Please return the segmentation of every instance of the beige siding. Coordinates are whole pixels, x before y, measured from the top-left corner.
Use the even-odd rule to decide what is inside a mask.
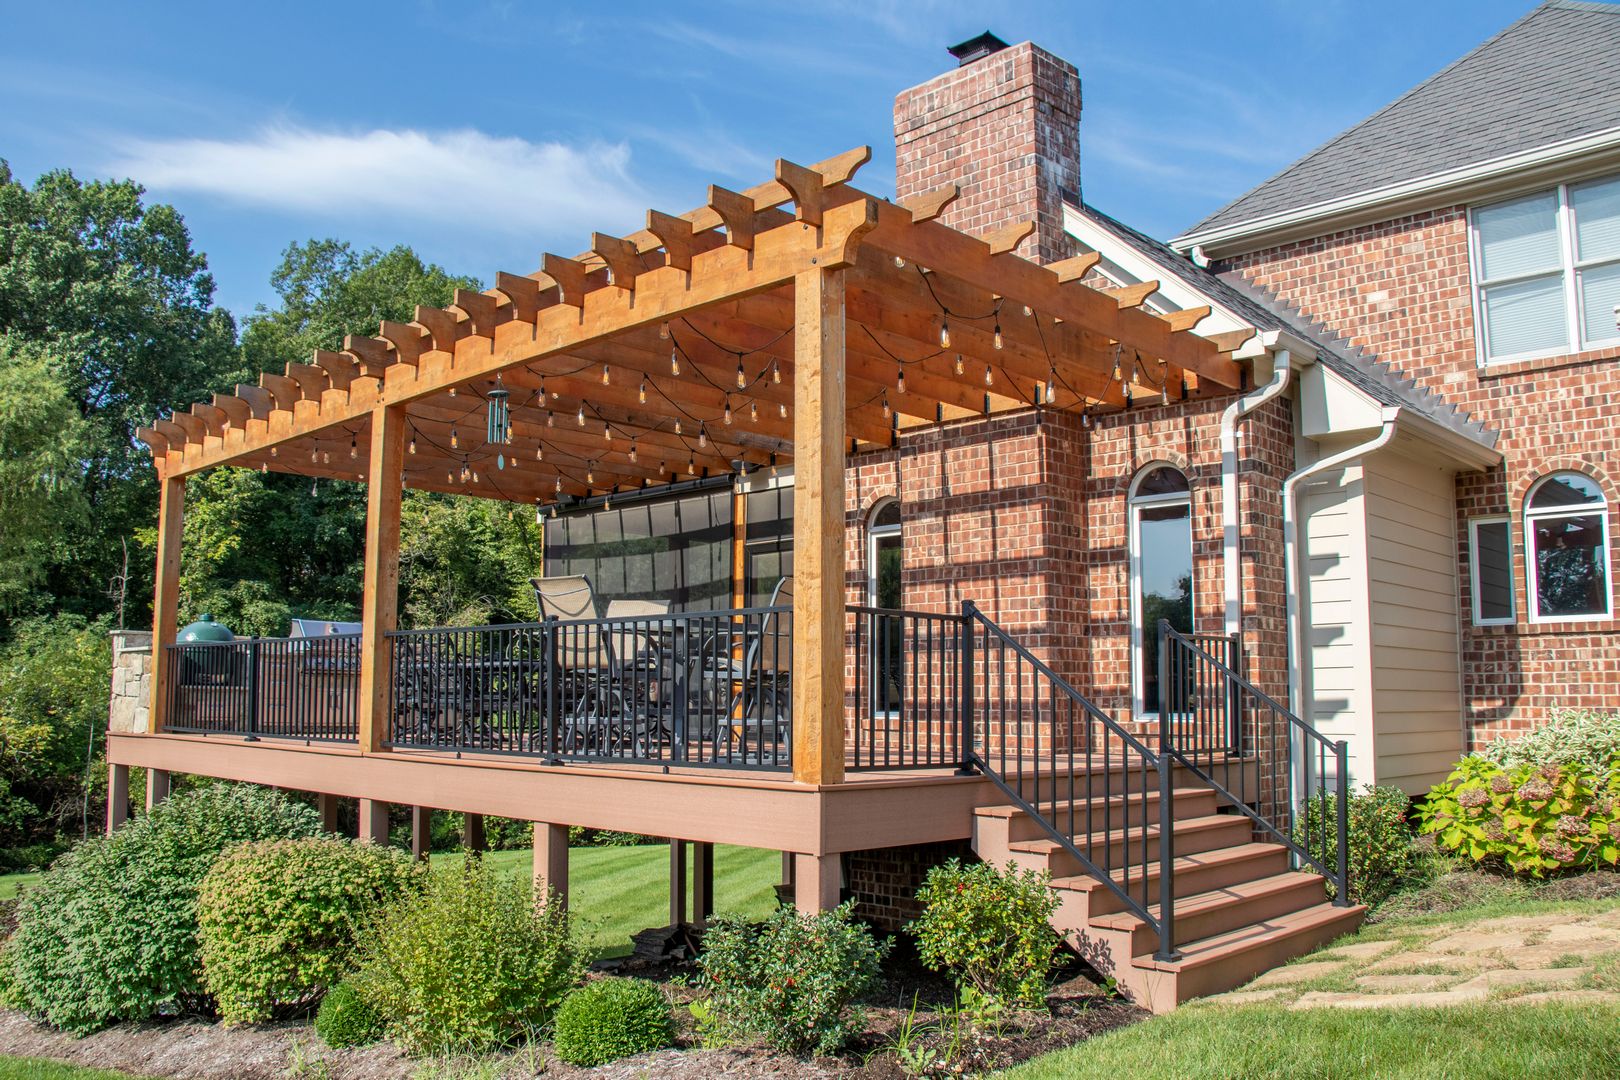
[[[1329,739],[1349,742],[1349,770],[1354,784],[1370,781],[1374,775],[1370,718],[1368,586],[1361,469],[1355,468],[1308,485],[1299,494],[1304,579],[1302,610],[1308,651],[1302,674],[1304,697],[1302,717]]]
[[[1416,795],[1444,777],[1461,752],[1462,742],[1454,484],[1452,474],[1391,451],[1369,458],[1365,468],[1365,510],[1371,643],[1371,679],[1377,750],[1376,783],[1399,786]]]

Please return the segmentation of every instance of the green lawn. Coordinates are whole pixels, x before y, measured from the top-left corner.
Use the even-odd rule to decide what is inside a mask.
[[[37,873],[20,873],[8,875],[0,875],[0,901],[14,898],[22,886],[33,884],[41,875]]]
[[[139,1080],[127,1074],[98,1069],[85,1068],[39,1059],[0,1057],[0,1080]]]

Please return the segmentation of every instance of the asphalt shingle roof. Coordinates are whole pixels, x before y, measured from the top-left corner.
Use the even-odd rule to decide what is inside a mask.
[[[1620,4],[1550,0],[1364,121],[1342,133],[1192,227],[1188,234],[1248,222],[1620,127]]]
[[[1217,274],[1199,266],[1166,245],[1086,204],[1075,207],[1086,217],[1165,270],[1260,331],[1283,330],[1312,344],[1317,350],[1317,360],[1382,405],[1410,409],[1483,446],[1494,448],[1498,435],[1426,388],[1421,388],[1366,350],[1352,345],[1336,333],[1246,281],[1236,272]]]

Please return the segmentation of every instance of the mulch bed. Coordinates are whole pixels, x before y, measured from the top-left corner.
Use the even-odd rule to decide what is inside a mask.
[[[19,1013],[0,1011],[0,1054],[50,1058],[77,1064],[177,1080],[229,1077],[245,1080],[287,1080],[291,1063],[302,1059],[306,1076],[345,1080],[411,1080],[422,1066],[389,1044],[342,1051],[327,1049],[306,1021],[227,1028],[198,1018],[114,1026],[80,1039],[39,1025]],[[758,1080],[895,1080],[906,1076],[891,1045],[910,1014],[917,1029],[936,1021],[938,1008],[952,1001],[950,984],[923,968],[902,946],[885,966],[883,985],[868,998],[865,1031],[837,1057],[800,1061],[761,1048],[701,1049],[686,1004],[698,995],[690,986],[691,966],[683,962],[623,964],[619,973],[660,981],[676,1006],[680,1047],[587,1070],[572,1068],[551,1057],[548,1045],[537,1056],[514,1055],[506,1076],[532,1076],[535,1061],[546,1078],[590,1077],[623,1080],[655,1076],[686,1080]],[[1063,972],[1048,998],[1050,1013],[1015,1013],[965,1039],[954,1066],[938,1075],[969,1075],[1001,1069],[1145,1018],[1147,1012],[1104,993],[1078,964]]]

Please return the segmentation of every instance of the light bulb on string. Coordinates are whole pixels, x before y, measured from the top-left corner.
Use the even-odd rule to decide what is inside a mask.
[[[897,369],[897,392],[902,395],[906,394],[906,383],[904,367],[902,366]]]
[[[958,376],[964,375],[964,358],[959,352],[955,357],[954,366],[954,373]]]
[[[634,439],[632,441],[628,453],[629,462],[633,463],[637,462],[638,458],[637,445]]]
[[[889,420],[892,415],[892,409],[885,390],[882,397],[882,414],[885,421]]]
[[[683,424],[681,419],[678,416],[675,420],[674,433],[679,436],[683,434]]]
[[[638,399],[640,404],[646,404],[647,400],[647,385],[644,377],[640,382],[638,393]]]
[[[274,446],[270,446],[270,457],[278,457],[278,447]]]
[[[772,380],[774,384],[780,384],[782,380],[780,365],[778,360],[773,359],[772,364]]]
[[[535,452],[535,461],[544,461],[544,455],[543,446],[537,446]]]
[[[413,455],[417,454],[417,446],[414,433],[408,441],[407,450],[408,454]]]
[[[611,381],[610,370],[608,365],[604,363],[602,370],[601,381],[603,385],[610,385]]]
[[[612,439],[612,433],[611,426],[605,423],[604,422],[603,436],[605,442],[611,443]]]
[[[695,475],[696,470],[695,467],[695,458],[689,457],[687,468],[687,475]]]
[[[455,398],[457,395],[457,387],[453,385],[448,388],[448,394],[451,398]]]
[[[1000,351],[1004,349],[1004,342],[1000,323],[998,317],[994,325],[992,344],[995,350]]]
[[[991,365],[986,364],[984,375],[984,384],[988,387],[992,386],[994,382],[994,378]]]
[[[357,459],[358,453],[357,440],[351,437],[350,456],[351,460]]]
[[[747,385],[747,376],[741,359],[739,358],[735,376],[736,384],[739,389],[744,389]]]
[[[662,340],[669,340],[671,335],[669,321],[665,321],[660,324],[659,331],[659,338]]]
[[[562,479],[559,476],[554,483],[554,493],[560,494],[563,489]]]
[[[576,414],[576,425],[582,427],[585,425],[585,410],[583,402],[578,408]]]
[[[548,428],[555,428],[555,419],[553,411],[548,410],[546,416],[546,424]]]
[[[675,376],[679,376],[680,372],[679,353],[678,349],[671,349],[670,360],[671,374]]]
[[[728,397],[725,404],[723,412],[723,421],[726,426],[731,426],[733,422],[733,417],[731,405]]]
[[[758,412],[757,401],[750,401],[750,421],[757,424],[758,418]]]
[[[267,474],[268,470],[268,466],[267,463],[260,463],[260,470],[261,474]]]
[[[330,451],[322,451],[322,460],[323,464],[330,464]]]
[[[780,418],[786,419],[788,415],[787,404],[780,402],[778,403],[779,415]]]
[[[310,459],[311,463],[317,463],[319,459],[318,449],[313,445],[310,452]]]
[[[707,441],[706,425],[700,425],[698,440],[698,444],[700,448],[707,446]]]
[[[942,316],[939,338],[939,343],[941,348],[949,348],[951,344],[951,339],[948,321],[947,317]]]

